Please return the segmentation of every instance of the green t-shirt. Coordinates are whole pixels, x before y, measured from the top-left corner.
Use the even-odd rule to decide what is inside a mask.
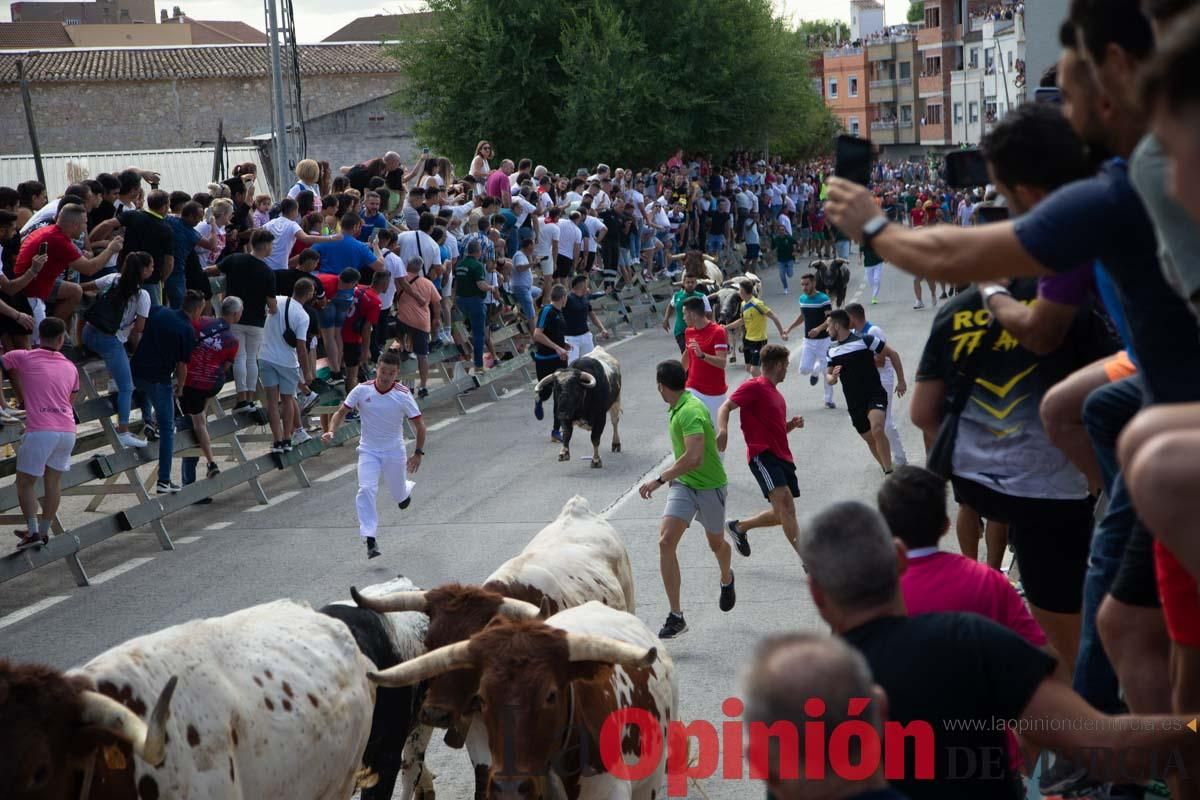
[[[772,244],[778,261],[794,261],[795,257],[794,252],[796,241],[793,236],[787,235],[777,235],[772,238]]]
[[[674,294],[672,301],[672,305],[675,313],[673,334],[676,336],[683,334],[686,328],[683,312],[683,305],[685,301],[691,298],[697,298],[704,299],[706,295],[698,291],[694,291],[689,293],[681,289]]]
[[[883,263],[883,259],[874,251],[868,246],[864,244],[861,246],[864,262],[864,267],[872,267]]]
[[[669,431],[675,458],[680,459],[686,450],[685,439],[689,436],[704,435],[704,458],[701,466],[677,478],[678,482],[690,488],[698,490],[722,488],[727,485],[727,478],[717,448],[715,431],[707,408],[702,401],[688,391],[684,391],[680,398],[669,412]]]
[[[471,257],[464,257],[457,262],[454,269],[454,292],[459,297],[483,297],[487,294],[478,288],[478,281],[487,281],[485,267],[481,262]]]

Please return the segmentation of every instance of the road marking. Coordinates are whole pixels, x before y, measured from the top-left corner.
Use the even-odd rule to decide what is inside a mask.
[[[91,585],[99,585],[130,571],[135,568],[153,560],[153,557],[143,557],[128,560],[122,564],[110,569],[90,578]]]
[[[204,530],[219,530],[230,527],[233,523],[232,521],[222,521],[218,522],[215,522],[205,526]]]
[[[502,396],[502,398],[506,398],[514,396],[522,393],[528,389],[528,386],[524,386],[505,392]]]
[[[347,474],[356,468],[357,464],[356,462],[352,462],[316,479],[317,482],[329,482],[335,480],[340,477]]]
[[[655,329],[647,329],[627,337],[614,342],[606,342],[603,346],[606,350],[610,350],[640,337],[645,334],[650,332]]]
[[[12,613],[0,619],[0,629],[13,625],[41,611],[49,608],[63,601],[67,600],[70,596],[49,596],[31,605]]]
[[[265,509],[272,507],[300,494],[300,490],[291,490],[293,491],[284,492],[274,497],[265,505],[257,505],[247,510],[246,514],[260,512]]]
[[[473,414],[483,410],[495,404],[495,401],[488,401],[473,407],[466,410],[465,414]]]
[[[175,544],[188,544],[193,543],[202,539],[203,537],[196,535],[188,536],[177,538],[173,540]]]
[[[647,472],[624,493],[608,506],[600,512],[600,516],[606,519],[613,514],[630,499],[638,496],[638,490],[641,485],[649,476],[658,474],[670,467],[676,460],[673,455],[666,455],[657,465]]]
[[[458,417],[450,417],[427,427],[427,433],[441,430],[458,421]],[[322,478],[317,480],[323,480]]]

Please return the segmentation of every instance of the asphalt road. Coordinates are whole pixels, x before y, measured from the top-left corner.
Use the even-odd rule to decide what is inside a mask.
[[[678,354],[671,336],[654,328],[614,344],[623,374],[622,453],[603,452],[604,468],[596,471],[577,457],[591,454],[586,433],[577,434],[573,461],[559,464],[545,424],[534,420],[530,387],[517,385],[496,403],[481,392],[472,393],[472,413],[460,416],[450,407],[426,415],[433,429],[410,509],[401,513],[381,491],[381,558],[368,561],[357,533],[354,510],[355,479],[352,447],[334,449],[306,463],[314,487],[300,492],[290,472],[273,474],[263,482],[273,504],[255,507],[248,488],[230,490],[210,506],[194,507],[167,519],[178,549],[163,553],[150,532],[132,532],[83,552],[96,586],[77,588],[64,564],[51,566],[0,586],[0,657],[71,667],[126,639],[198,617],[212,616],[286,596],[318,605],[347,596],[350,585],[365,586],[402,574],[424,588],[450,581],[477,582],[518,551],[575,494],[583,495],[624,535],[634,568],[640,617],[656,631],[668,611],[658,572],[657,529],[665,498],[639,499],[635,487],[661,468],[670,451],[665,405],[655,390],[654,366]],[[717,609],[718,573],[700,530],[693,525],[680,545],[684,608],[691,631],[667,646],[678,668],[683,719],[722,722],[721,701],[736,693],[738,671],[758,640],[768,634],[799,629],[826,630],[813,605],[798,560],[778,529],[752,533],[753,556],[735,556],[738,606],[728,615]],[[882,474],[851,425],[838,387],[836,411],[823,408],[821,387],[813,387],[793,369],[782,388],[792,414],[803,414],[807,426],[790,437],[800,470],[802,520],[833,500],[854,499],[872,502]],[[880,305],[868,307],[870,318],[885,329],[911,380],[932,318],[932,310],[912,311],[911,280],[887,268]],[[729,514],[749,515],[765,504],[746,466],[741,432],[731,425]],[[468,797],[471,778],[465,753],[446,750],[438,743],[429,755],[440,795],[449,798]],[[717,799],[762,798],[762,787],[713,775],[689,794]],[[788,324],[795,316],[797,285],[784,297],[776,274],[765,274],[764,298]],[[906,447],[919,464],[923,454],[919,432],[907,421],[907,401],[900,400],[897,410]],[[862,269],[854,268],[847,301],[863,298]],[[741,362],[728,370],[733,385],[745,375]],[[798,330],[787,345],[799,348]]]

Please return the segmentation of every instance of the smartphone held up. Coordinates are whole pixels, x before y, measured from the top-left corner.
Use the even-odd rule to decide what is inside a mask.
[[[835,141],[835,160],[834,175],[864,186],[870,182],[872,158],[872,145],[870,141],[849,135],[839,135]]]

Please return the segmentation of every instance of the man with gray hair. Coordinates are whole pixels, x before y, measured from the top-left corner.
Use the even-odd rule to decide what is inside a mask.
[[[859,502],[835,503],[814,517],[802,531],[799,551],[809,577],[811,594],[821,615],[837,635],[862,652],[888,699],[888,718],[907,727],[929,725],[933,736],[933,763],[917,758],[921,748],[906,747],[902,778],[892,781],[898,790],[914,800],[1006,800],[1023,795],[1020,776],[1011,762],[1007,739],[1010,723],[1037,749],[1074,754],[1086,751],[1104,756],[1092,761],[1094,777],[1126,783],[1135,775],[1149,776],[1153,765],[1167,765],[1168,774],[1200,757],[1200,739],[1186,726],[1192,719],[1103,714],[1090,706],[1067,685],[1052,678],[1056,660],[990,620],[966,613],[933,613],[908,618],[898,580],[907,565],[907,550],[891,534],[880,512]]]
[[[805,745],[806,722],[823,722],[825,742],[841,723],[851,720],[850,710],[856,700],[869,700],[865,709],[853,718],[866,722],[883,742],[887,699],[882,689],[875,683],[865,657],[839,639],[808,632],[769,637],[761,642],[743,675],[744,720],[752,726],[757,723],[788,734],[765,737],[766,750],[757,748],[758,739],[751,727],[749,756],[750,778],[764,780],[774,800],[904,800],[904,796],[889,787],[883,775],[884,759],[879,759],[870,776],[848,780],[837,772],[845,767],[832,762],[823,741],[819,749]],[[824,705],[824,711],[815,715],[809,701],[818,698]],[[814,752],[824,755],[820,763],[810,763],[806,758]],[[792,741],[790,731],[797,732]]]
[[[220,472],[214,456],[206,424],[206,403],[219,393],[226,379],[226,366],[234,362],[240,343],[232,328],[241,318],[244,307],[243,301],[238,296],[227,296],[221,302],[221,318],[199,317],[192,322],[196,335],[196,343],[190,356],[186,377],[179,402],[181,409],[189,421],[200,449],[207,462],[206,478],[212,478]],[[182,459],[181,474],[184,487],[195,482],[199,457],[187,456]],[[198,505],[213,502],[210,497],[199,500]]]

